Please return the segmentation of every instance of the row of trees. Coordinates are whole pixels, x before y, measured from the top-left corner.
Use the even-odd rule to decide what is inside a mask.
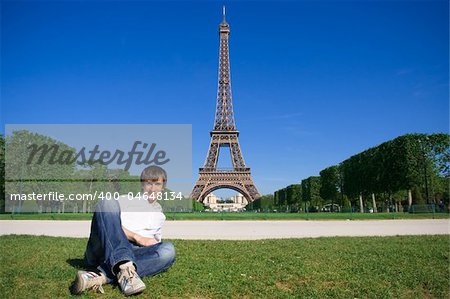
[[[2,212],[92,212],[99,199],[114,199],[121,195],[131,194],[135,195],[141,191],[139,176],[130,175],[128,171],[121,169],[110,169],[100,161],[88,161],[82,165],[77,165],[76,161],[67,157],[76,157],[76,150],[68,145],[44,135],[22,130],[4,138],[0,135],[1,148],[0,152],[1,190],[0,207]],[[164,200],[160,201],[164,208],[169,211],[191,211],[193,202],[183,198],[183,200]],[[29,159],[33,152],[29,145],[45,146],[50,147],[57,144],[59,154],[53,157],[50,149],[40,162],[37,158],[30,163]],[[53,198],[37,199],[38,194],[52,194]],[[71,200],[55,200],[59,195],[67,199],[70,195],[74,195]],[[171,194],[164,198],[173,198]],[[90,198],[82,195],[93,195]],[[36,199],[31,199],[34,193]],[[166,193],[172,191],[167,189]]]
[[[356,206],[359,211],[370,209],[387,211],[392,210],[401,211],[403,207],[408,208],[413,204],[437,204],[441,207],[449,205],[450,155],[450,139],[448,134],[406,134],[355,155],[337,165],[330,166],[320,171],[320,176],[312,176],[302,180],[301,183],[288,186],[275,192],[273,196],[264,196],[249,207],[251,209],[289,211],[316,211],[324,209],[349,209]]]

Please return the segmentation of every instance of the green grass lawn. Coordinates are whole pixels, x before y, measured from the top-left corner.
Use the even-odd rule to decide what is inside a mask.
[[[199,241],[173,240],[177,251],[177,260],[171,269],[157,276],[143,278],[148,288],[140,297],[145,298],[338,298],[449,298],[449,255],[450,241],[449,236],[404,236],[400,237],[349,237],[247,241]],[[70,296],[69,288],[77,270],[81,268],[86,239],[22,236],[1,236],[0,241],[1,255],[0,298],[61,298]],[[85,297],[122,298],[120,291],[116,286],[107,285],[105,289],[106,295],[85,292]]]
[[[175,213],[166,213],[167,220],[345,220],[349,219],[354,220],[398,219],[450,219],[450,214],[446,213],[420,213],[416,214],[404,213],[254,213],[250,212],[240,213],[207,213],[203,212],[187,213]],[[91,220],[93,213],[43,213],[39,214],[0,214],[0,220]]]

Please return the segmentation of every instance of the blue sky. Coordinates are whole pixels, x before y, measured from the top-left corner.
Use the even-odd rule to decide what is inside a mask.
[[[234,113],[240,136],[240,144],[247,164],[251,167],[255,182],[261,193],[266,194],[320,172],[325,167],[336,164],[361,151],[403,134],[417,132],[424,133],[449,132],[449,9],[447,1],[187,1],[176,2],[140,1],[32,1],[1,1],[1,132],[5,131],[5,124],[73,124],[192,124],[193,144],[192,152],[193,184],[197,175],[196,169],[202,166],[209,144],[209,132],[213,126],[217,86],[218,50],[219,43],[218,26],[221,20],[222,4],[227,5],[227,19],[231,27],[230,52]]]

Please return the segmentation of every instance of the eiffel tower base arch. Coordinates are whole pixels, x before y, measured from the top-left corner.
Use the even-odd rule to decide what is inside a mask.
[[[200,168],[199,177],[190,196],[193,199],[202,202],[208,194],[218,189],[227,188],[234,190],[242,194],[246,198],[249,203],[260,197],[260,195],[255,186],[251,177],[249,168],[240,171],[238,170],[210,170],[210,171]]]

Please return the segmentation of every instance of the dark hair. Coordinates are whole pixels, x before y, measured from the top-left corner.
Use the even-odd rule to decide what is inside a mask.
[[[167,180],[167,175],[166,171],[162,168],[158,166],[149,166],[144,169],[141,174],[140,179],[142,185],[145,181],[151,180],[152,181],[156,181],[160,178],[162,178],[164,183],[164,187],[166,186]]]

